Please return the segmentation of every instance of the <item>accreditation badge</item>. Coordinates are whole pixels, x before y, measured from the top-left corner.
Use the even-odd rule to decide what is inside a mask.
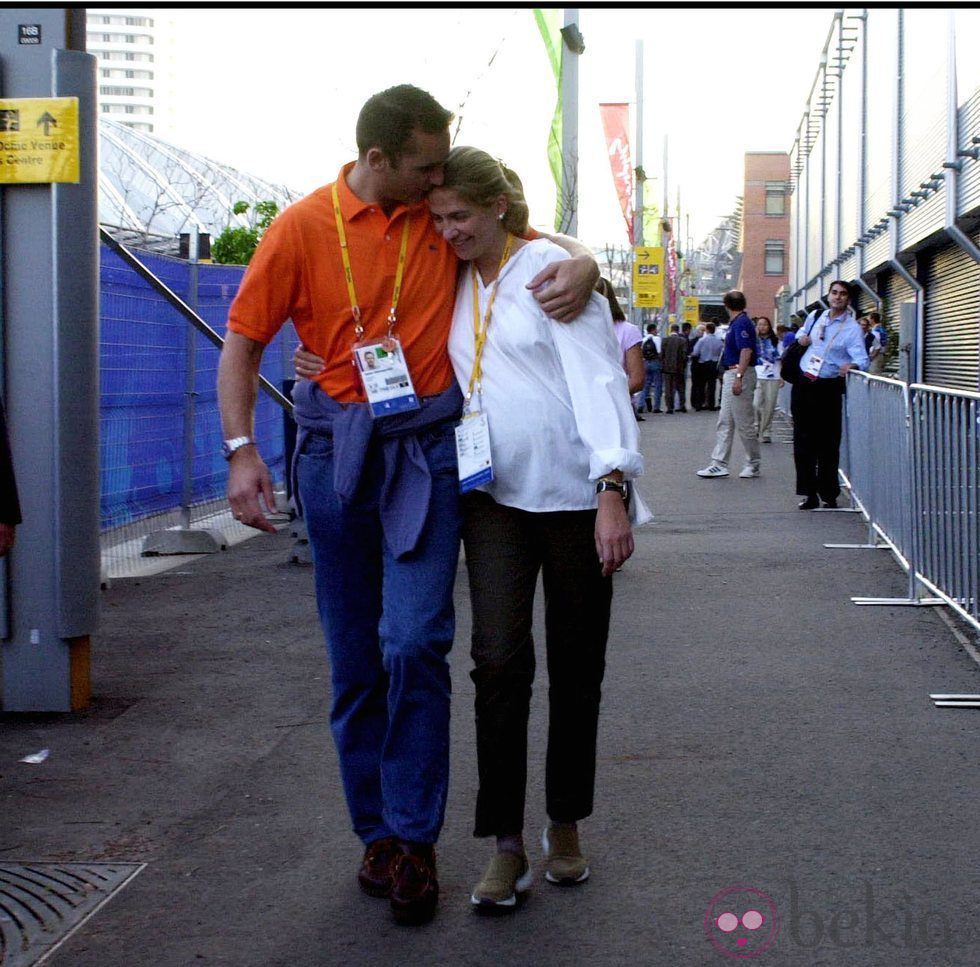
[[[400,343],[397,338],[389,337],[384,340],[372,343],[359,343],[353,348],[354,361],[360,375],[371,411],[374,418],[420,409],[420,403],[416,394]]]
[[[820,369],[824,361],[823,357],[813,353],[803,371],[803,375],[810,380],[816,380],[819,376]]]
[[[478,411],[466,414],[455,429],[456,445],[460,486],[460,493],[465,493],[493,480],[493,474],[488,423],[486,414]]]

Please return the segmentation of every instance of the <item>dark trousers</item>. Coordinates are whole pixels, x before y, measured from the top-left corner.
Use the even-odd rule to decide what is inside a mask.
[[[686,396],[685,375],[683,371],[679,373],[664,372],[663,376],[664,380],[664,387],[666,399],[666,408],[667,412],[673,412],[675,405],[675,392],[678,400],[677,405],[680,408],[685,408],[686,404],[685,400]]]
[[[692,408],[699,410],[705,406],[705,393],[706,371],[709,364],[705,364],[695,358],[691,358],[691,381],[690,400]]]
[[[594,543],[595,511],[532,513],[500,505],[486,494],[474,491],[463,496],[463,532],[473,617],[472,649],[479,781],[474,836],[514,834],[523,830],[527,772],[527,730],[535,662],[532,621],[534,595],[539,571],[543,576],[547,665],[549,680],[549,727],[546,760],[546,805],[548,816],[555,822],[576,822],[592,813],[597,729],[612,593],[612,579],[602,577]]]
[[[719,405],[717,399],[718,365],[717,360],[703,363],[704,392],[703,399],[703,407],[707,409],[714,409]]]
[[[802,377],[792,386],[791,407],[794,425],[794,458],[796,470],[796,493],[802,496],[818,496],[827,501],[835,499],[840,493],[838,475],[839,453],[842,431],[842,404],[845,382],[842,378],[827,378],[812,380]]]

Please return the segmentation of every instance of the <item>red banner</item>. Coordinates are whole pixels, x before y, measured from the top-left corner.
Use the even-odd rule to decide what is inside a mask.
[[[614,182],[626,223],[630,245],[634,245],[633,202],[634,174],[629,142],[629,104],[604,103],[599,105]]]
[[[668,313],[676,313],[677,309],[677,270],[678,268],[676,250],[673,230],[668,234],[667,253],[667,269],[668,299]]]

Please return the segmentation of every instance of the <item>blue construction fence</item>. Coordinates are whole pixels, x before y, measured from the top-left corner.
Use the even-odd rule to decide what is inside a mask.
[[[125,264],[109,247],[100,245],[100,336],[101,526],[104,531],[182,507],[185,475],[190,474],[193,505],[220,499],[225,491],[228,469],[221,453],[222,434],[218,413],[216,383],[219,349],[200,333],[150,285]],[[244,267],[199,263],[196,300],[191,293],[191,264],[181,259],[142,252],[135,253],[145,266],[223,336],[229,307],[244,275]],[[283,408],[260,391],[257,403],[255,428],[260,450],[277,482],[285,479]],[[261,372],[277,389],[291,374],[290,358],[297,341],[291,325],[287,325],[265,351]],[[193,399],[193,460],[185,457],[185,423],[188,399]],[[193,396],[187,378],[192,366],[194,371]]]

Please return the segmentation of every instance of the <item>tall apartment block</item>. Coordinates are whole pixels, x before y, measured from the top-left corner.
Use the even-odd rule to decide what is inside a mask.
[[[158,57],[156,47],[158,31],[153,10],[110,8],[90,8],[87,12],[87,50],[98,58],[98,93],[101,114],[143,132],[153,132],[159,79]]]

